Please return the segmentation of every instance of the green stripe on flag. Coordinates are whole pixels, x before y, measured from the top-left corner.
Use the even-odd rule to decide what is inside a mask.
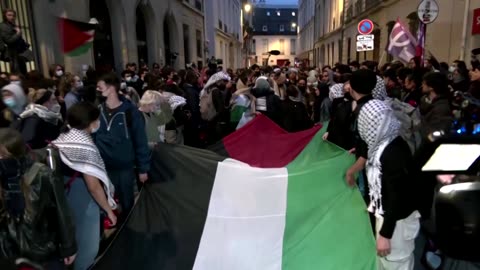
[[[365,204],[358,189],[348,187],[345,181],[345,172],[354,163],[354,156],[350,155],[344,150],[330,143],[323,141],[321,137],[325,131],[327,125],[317,134],[299,156],[287,166],[289,177],[288,181],[286,223],[283,246],[282,270],[303,270],[310,269],[333,270],[343,269],[348,270],[376,270],[376,251],[374,238]]]
[[[84,54],[88,52],[88,50],[92,47],[93,43],[91,40],[90,42],[83,44],[85,45],[80,46],[74,50],[67,53],[68,56],[73,57],[79,56]]]

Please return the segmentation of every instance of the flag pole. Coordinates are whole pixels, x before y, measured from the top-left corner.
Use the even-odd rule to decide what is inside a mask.
[[[386,53],[386,51],[383,51],[383,52],[379,61],[379,65],[381,65]]]
[[[422,39],[422,43],[423,47],[422,50],[421,63],[421,67],[424,67],[425,58],[426,46],[426,38],[427,28],[427,24],[426,24],[422,22],[423,32]]]

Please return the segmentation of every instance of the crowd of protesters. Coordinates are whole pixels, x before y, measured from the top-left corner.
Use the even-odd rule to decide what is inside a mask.
[[[469,71],[465,62],[439,63],[432,57],[421,63],[419,58],[413,58],[407,65],[397,62],[386,64],[379,69],[374,61],[354,62],[321,68],[253,66],[235,71],[212,64],[200,70],[192,63],[179,71],[153,63],[152,70],[145,64],[128,63],[121,75],[112,73],[99,75],[91,68],[83,74],[71,74],[60,65],[52,65],[47,79],[38,71],[21,74],[0,73],[1,100],[0,105],[0,257],[25,257],[54,269],[73,263],[75,269],[88,269],[98,254],[102,235],[101,226],[114,226],[123,221],[134,205],[135,193],[148,179],[150,150],[159,143],[182,144],[193,147],[205,148],[245,125],[257,115],[264,114],[288,132],[302,131],[323,123],[329,125],[323,138],[356,155],[357,161],[346,173],[346,182],[352,186],[358,185],[372,214],[380,269],[413,269],[414,240],[420,229],[420,216],[428,218],[431,202],[430,197],[420,195],[418,200],[413,200],[412,187],[425,186],[414,190],[429,192],[434,190],[418,182],[413,155],[434,130],[448,132],[454,120],[454,92],[467,93],[478,99],[480,94],[480,66],[476,62]],[[43,165],[42,152],[58,151],[57,167]],[[411,119],[420,121],[417,125],[407,126]],[[22,243],[18,243],[18,234],[22,235]]]

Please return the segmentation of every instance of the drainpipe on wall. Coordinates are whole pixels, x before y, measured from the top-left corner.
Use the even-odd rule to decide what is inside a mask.
[[[339,62],[345,62],[344,61],[343,57],[344,45],[344,41],[345,23],[345,8],[346,0],[343,0],[342,14],[341,15],[342,20],[341,21],[342,23],[341,28],[342,26],[341,35],[341,48],[339,48]],[[341,57],[341,61],[340,60]],[[348,64],[347,62],[346,64]],[[348,49],[348,46],[347,47]]]
[[[468,22],[470,7],[470,0],[465,0],[465,6],[464,17],[462,34],[461,47],[460,56],[460,60],[463,61],[464,61],[466,52],[466,42],[467,36]]]

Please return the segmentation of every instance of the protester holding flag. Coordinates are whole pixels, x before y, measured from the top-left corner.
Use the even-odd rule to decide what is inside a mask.
[[[415,247],[415,240],[420,228],[419,215],[415,198],[412,194],[411,188],[417,184],[411,172],[413,161],[409,146],[400,136],[401,123],[396,119],[391,108],[383,101],[371,100],[361,108],[358,119],[358,128],[360,136],[368,145],[368,161],[366,166],[370,201],[368,211],[375,214],[376,224],[377,253],[379,257],[377,269],[384,270],[400,269],[405,270],[413,270],[414,264],[413,252]]]

